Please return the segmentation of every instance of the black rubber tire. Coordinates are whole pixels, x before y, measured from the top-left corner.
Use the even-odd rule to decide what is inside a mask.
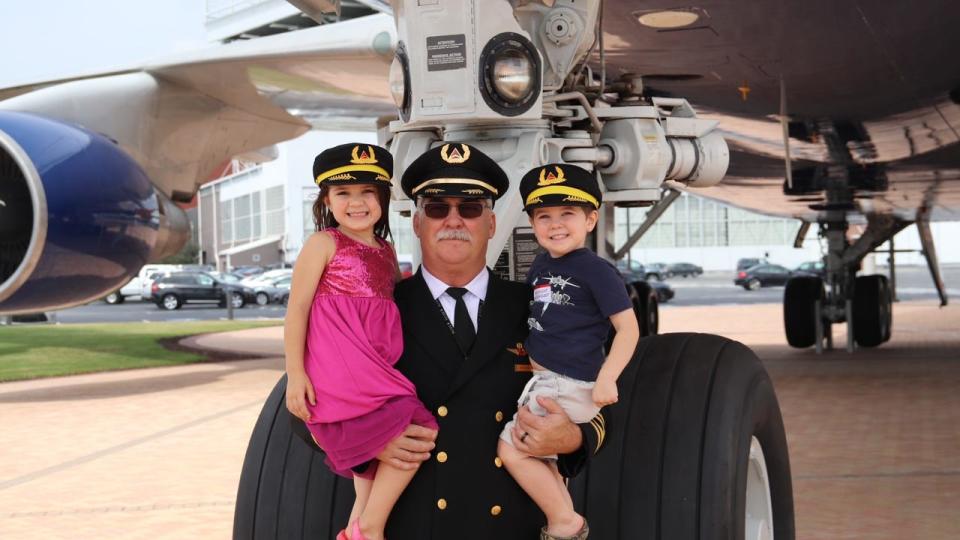
[[[352,481],[331,473],[323,462],[325,456],[312,448],[292,431],[290,415],[285,406],[286,375],[278,381],[265,403],[253,431],[242,467],[235,508],[233,540],[274,539],[278,538],[332,540],[349,516],[354,497]]]
[[[234,292],[236,293],[232,293],[232,301],[234,309],[242,309],[246,304],[246,300],[242,294]]]
[[[268,305],[270,303],[270,299],[269,295],[265,292],[258,292],[256,295],[256,301],[257,305],[262,306]]]
[[[610,540],[728,540],[744,538],[746,474],[752,436],[757,438],[763,449],[769,478],[774,535],[779,540],[794,539],[794,521],[792,487],[787,445],[781,415],[772,384],[760,361],[746,346],[718,336],[698,334],[668,334],[641,339],[635,356],[619,380],[620,399],[608,416],[605,447],[592,461],[588,469],[571,481],[570,488],[579,511],[585,514],[591,526],[591,538]]]
[[[182,307],[183,303],[182,299],[175,294],[169,293],[162,296],[157,304],[161,308],[170,311],[179,309]],[[164,299],[168,297],[173,297],[176,301],[176,305],[171,309],[166,307]]]
[[[746,282],[743,286],[746,290],[750,291],[759,290],[763,286],[762,282],[757,278],[752,278]]]
[[[658,334],[659,330],[659,303],[656,291],[646,282],[638,281],[630,284],[628,288],[640,328],[640,336],[644,337]]]
[[[855,342],[861,347],[875,347],[888,340],[891,334],[892,322],[892,313],[890,289],[886,277],[881,275],[858,276],[854,283],[853,313],[853,329]]]
[[[784,328],[788,344],[795,348],[805,348],[816,344],[816,318],[815,301],[824,299],[825,293],[822,278],[809,276],[800,276],[789,279],[784,289],[783,308]]]
[[[109,294],[103,298],[104,302],[111,305],[123,304],[125,300],[124,296],[119,293],[119,290]]]

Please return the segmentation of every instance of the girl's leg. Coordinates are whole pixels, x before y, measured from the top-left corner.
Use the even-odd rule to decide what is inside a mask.
[[[575,512],[570,496],[562,482],[558,481],[559,473],[555,473],[555,469],[541,460],[522,453],[501,439],[498,448],[498,453],[511,475],[545,514],[547,518],[547,532],[555,536],[572,536],[580,530],[584,522],[583,518]]]
[[[347,527],[360,517],[366,505],[370,495],[373,480],[371,479],[354,476],[355,500],[347,523]]]
[[[365,506],[359,516],[361,532],[367,540],[382,540],[384,536],[384,531],[388,517],[399,497],[415,475],[416,469],[407,471],[395,468],[384,462],[380,462]]]

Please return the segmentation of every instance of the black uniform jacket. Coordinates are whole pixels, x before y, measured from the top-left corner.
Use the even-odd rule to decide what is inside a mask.
[[[393,540],[528,540],[536,538],[546,521],[541,511],[515,482],[497,458],[498,435],[517,409],[517,400],[531,375],[529,360],[521,346],[528,332],[527,319],[532,290],[525,284],[501,280],[491,273],[487,293],[480,311],[476,342],[466,361],[420,272],[396,285],[395,296],[403,324],[404,352],[395,366],[416,385],[419,398],[434,414],[440,426],[435,448],[429,460],[424,462],[392,511],[386,530],[386,538]],[[600,414],[594,421],[580,425],[584,445],[574,454],[561,455],[558,464],[562,475],[575,476],[603,444],[603,420]],[[318,451],[303,423],[291,415],[296,433]]]
[[[403,324],[404,351],[396,367],[415,384],[419,397],[437,418],[440,430],[430,461],[424,462],[392,512],[385,535],[392,540],[464,539],[527,540],[538,537],[538,530],[546,523],[543,514],[512,478],[496,456],[499,433],[516,411],[518,398],[531,375],[529,360],[521,346],[528,332],[527,320],[531,291],[527,285],[499,279],[491,273],[487,293],[480,309],[476,342],[465,361],[452,334],[422,275],[418,274],[396,285],[395,296]],[[568,475],[581,468],[591,452],[583,451],[561,458],[561,467]],[[586,448],[596,449],[600,442],[588,423],[581,427]]]

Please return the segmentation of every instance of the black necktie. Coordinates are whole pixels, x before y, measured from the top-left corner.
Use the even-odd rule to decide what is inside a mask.
[[[454,322],[454,335],[465,357],[469,353],[475,340],[476,333],[463,297],[468,292],[466,288],[451,287],[445,292],[455,299]]]

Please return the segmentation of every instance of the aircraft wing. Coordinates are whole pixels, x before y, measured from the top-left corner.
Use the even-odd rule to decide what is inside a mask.
[[[393,18],[382,14],[262,38],[221,45],[98,74],[85,74],[60,80],[28,83],[0,90],[0,110],[28,112],[77,124],[112,138],[140,164],[159,190],[174,200],[189,200],[209,174],[230,158],[287,140],[307,131],[311,123],[330,128],[363,124],[374,129],[376,117],[395,112],[385,83],[395,41]]]

